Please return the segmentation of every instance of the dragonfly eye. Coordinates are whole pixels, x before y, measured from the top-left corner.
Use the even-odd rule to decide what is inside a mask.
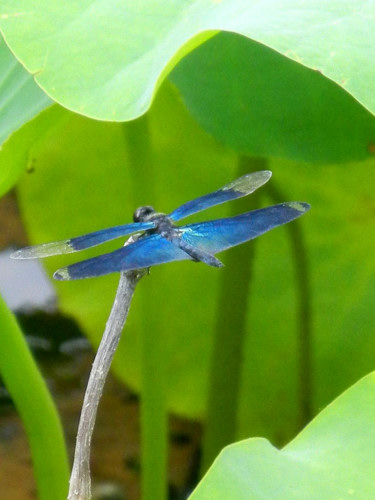
[[[149,216],[155,212],[154,208],[151,206],[144,206],[136,209],[133,215],[133,218],[134,222],[144,222],[148,220]]]

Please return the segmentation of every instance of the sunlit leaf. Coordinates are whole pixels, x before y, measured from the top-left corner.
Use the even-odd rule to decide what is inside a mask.
[[[353,2],[310,0],[302,3],[298,0],[267,0],[260,3],[256,0],[225,0],[214,2],[199,0],[180,2],[169,0],[134,2],[130,0],[89,0],[63,3],[52,0],[4,0],[1,7],[0,26],[9,45],[28,70],[52,98],[68,108],[89,116],[109,120],[129,120],[145,112],[162,80],[184,55],[215,34],[215,30],[236,32],[270,47],[296,61],[317,70],[343,87],[371,111],[375,110],[375,98],[370,83],[375,80],[372,50],[375,30],[372,1],[360,0]]]
[[[33,78],[21,65],[12,54],[0,36],[0,145],[13,132],[36,115],[52,103],[46,95],[35,83]]]
[[[334,498],[355,498],[359,500],[367,500],[375,495],[375,490],[372,472],[375,466],[375,435],[373,423],[373,417],[375,409],[375,377],[372,373],[342,395],[328,407],[286,447],[279,451],[264,439],[249,439],[225,448],[214,463],[210,470],[189,498],[193,500],[224,500],[228,498],[235,500],[261,500],[265,499],[282,500],[300,499],[311,500]]]

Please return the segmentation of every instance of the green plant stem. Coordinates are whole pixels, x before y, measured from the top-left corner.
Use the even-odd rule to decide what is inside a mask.
[[[255,240],[245,245],[240,245],[232,249],[226,260],[226,266],[221,272],[217,315],[210,369],[206,420],[201,471],[205,473],[222,448],[236,439],[240,384],[242,368],[242,355],[244,342],[246,334],[246,321],[248,310],[248,298],[255,248]],[[265,161],[257,159],[239,158],[238,176],[265,168]],[[250,200],[239,200],[234,208],[238,214],[242,209],[249,212],[256,204],[257,194],[253,194]]]
[[[313,416],[312,404],[313,392],[312,369],[312,323],[311,300],[311,292],[308,263],[307,258],[307,249],[305,244],[304,237],[299,220],[295,224],[291,224],[289,228],[292,247],[294,255],[296,287],[297,293],[298,327],[299,349],[299,382],[300,420],[299,428],[303,429],[310,422]]]
[[[311,289],[306,247],[300,221],[297,220],[286,226],[289,235],[293,256],[295,274],[297,297],[297,330],[299,351],[298,367],[300,420],[298,428],[301,429],[307,425],[311,420],[313,416],[312,405],[313,392],[312,361],[312,322],[311,299]],[[286,198],[277,190],[274,185],[268,187],[269,194],[275,203],[279,203]]]
[[[69,467],[62,428],[57,411],[43,379],[27,346],[16,320],[0,296],[0,371],[6,386],[10,393],[23,422],[29,440],[35,473],[38,495],[39,500],[61,500],[66,499],[68,489]]]
[[[160,294],[160,283],[156,283],[151,277],[141,288],[141,301],[143,309],[141,331],[142,359],[141,430],[141,468],[142,472],[141,487],[143,500],[165,500],[167,496],[167,463],[168,441],[168,428],[166,394],[166,376],[164,366],[160,364],[164,352],[163,337],[159,317],[150,316],[148,305],[154,301],[155,295]],[[142,193],[146,204],[155,203],[154,177],[152,147],[147,114],[141,118],[123,126],[131,165],[133,190]]]
[[[168,426],[166,402],[166,387],[164,366],[160,366],[163,349],[163,341],[158,321],[149,318],[146,306],[143,313],[142,361],[142,396],[141,419],[142,441],[142,500],[165,500],[167,496],[167,464],[168,442]],[[156,287],[154,283],[144,293],[145,305],[152,299]]]

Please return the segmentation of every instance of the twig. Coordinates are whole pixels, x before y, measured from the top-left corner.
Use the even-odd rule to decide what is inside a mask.
[[[69,488],[68,500],[91,500],[90,455],[90,448],[97,410],[107,375],[123,329],[129,310],[136,284],[147,271],[139,270],[121,273],[120,279],[113,306],[98,350],[91,371],[85,395],[78,429],[74,459]]]

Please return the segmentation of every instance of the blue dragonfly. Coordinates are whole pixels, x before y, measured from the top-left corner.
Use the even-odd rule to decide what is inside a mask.
[[[117,272],[136,270],[174,261],[185,260],[199,261],[214,267],[222,267],[222,263],[215,254],[252,239],[276,227],[289,222],[304,214],[310,208],[309,204],[301,202],[288,202],[244,213],[237,216],[189,224],[176,227],[175,222],[213,206],[251,194],[269,180],[272,172],[265,170],[247,174],[235,180],[218,190],[190,201],[178,207],[168,215],[155,211],[152,206],[144,206],[137,209],[133,216],[134,222],[101,230],[66,240],[22,248],[11,255],[12,258],[24,259],[41,258],[61,254],[66,254],[86,249],[114,239],[136,233],[127,244],[114,251],[61,268],[54,273],[54,278],[58,280],[72,280],[99,276]]]

